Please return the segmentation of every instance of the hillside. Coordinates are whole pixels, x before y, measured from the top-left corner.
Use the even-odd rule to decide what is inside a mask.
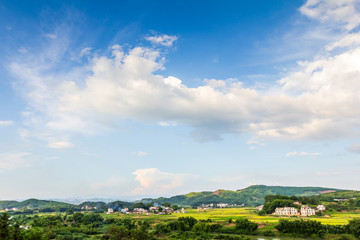
[[[359,192],[351,191],[346,191],[332,188],[312,187],[288,187],[276,186],[254,185],[241,190],[234,191],[228,190],[218,190],[214,192],[209,191],[199,192],[193,192],[183,195],[179,195],[168,198],[161,197],[156,199],[146,198],[141,200],[142,202],[147,203],[152,202],[163,203],[167,202],[174,204],[185,206],[197,206],[202,204],[217,203],[240,204],[245,204],[245,206],[254,206],[263,204],[265,195],[275,195],[277,194],[289,196],[312,196],[322,194],[318,196],[320,201],[329,200],[336,198],[345,198],[358,197]],[[106,209],[110,207],[114,208],[123,207],[130,207],[137,202],[114,201],[114,202],[107,203],[99,201],[94,202],[92,201],[84,202],[78,205],[56,201],[32,199],[29,199],[21,202],[15,201],[0,201],[0,209],[11,208],[16,208],[20,209],[24,207],[30,209],[61,208],[65,209],[67,208],[78,209],[85,206],[94,207],[97,209]],[[324,192],[332,190],[337,192],[321,194]]]
[[[21,202],[13,201],[0,201],[0,209],[9,208],[16,208],[20,209],[24,207],[26,207],[30,209],[39,208],[43,209],[44,208],[70,208],[74,207],[74,205],[67,203],[59,202],[55,201],[43,200],[33,199],[29,199]]]
[[[343,191],[339,189],[330,188],[314,187],[290,187],[276,186],[254,185],[241,190],[234,191],[228,190],[218,190],[214,192],[207,191],[205,192],[194,192],[183,195],[179,195],[168,198],[160,197],[162,198],[152,199],[150,198],[142,199],[143,202],[150,202],[152,201],[160,203],[168,202],[172,204],[184,205],[191,206],[195,206],[203,204],[216,203],[241,204],[245,204],[245,206],[254,206],[259,205],[264,203],[264,197],[267,195],[274,195],[279,194],[289,196],[295,195],[296,196],[309,196],[321,194],[327,191]]]
[[[347,199],[356,198],[360,198],[360,191],[339,191],[335,192],[327,193],[316,196],[314,196],[314,198],[320,201],[329,202],[334,202],[334,199]]]

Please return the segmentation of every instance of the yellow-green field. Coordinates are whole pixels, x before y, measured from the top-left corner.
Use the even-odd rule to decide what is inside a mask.
[[[186,209],[187,213],[175,213],[168,215],[135,215],[113,214],[108,215],[104,214],[106,218],[113,218],[128,216],[132,217],[136,219],[146,219],[157,222],[158,221],[166,221],[180,217],[190,216],[199,219],[210,219],[214,221],[225,221],[231,219],[235,219],[241,217],[247,218],[252,221],[262,224],[275,224],[282,218],[269,215],[265,216],[260,216],[256,214],[255,209],[251,208],[225,208],[221,209],[209,209],[205,211],[198,212],[197,209]],[[338,212],[334,213],[329,213],[330,217],[319,217],[315,216],[302,219],[310,219],[319,221],[324,224],[341,225],[347,224],[349,220],[360,216],[360,212],[352,213],[347,212],[343,213]],[[296,217],[290,217],[287,219],[301,219]]]

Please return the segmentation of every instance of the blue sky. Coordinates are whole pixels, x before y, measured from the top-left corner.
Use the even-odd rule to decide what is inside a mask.
[[[29,2],[4,0],[0,4],[0,176],[1,199],[92,197],[135,199],[147,196],[168,196],[195,191],[226,189],[236,190],[255,184],[294,186],[317,186],[358,189],[360,169],[360,142],[359,138],[360,112],[360,5],[354,0],[332,1],[311,0],[305,1],[108,1],[33,1]]]

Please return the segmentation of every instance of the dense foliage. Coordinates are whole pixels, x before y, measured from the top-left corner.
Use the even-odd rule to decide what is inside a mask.
[[[278,223],[275,228],[280,232],[286,234],[292,234],[296,236],[312,237],[316,238],[320,237],[320,238],[324,236],[324,234],[350,234],[358,238],[360,237],[360,218],[356,218],[349,221],[348,225],[322,225],[320,222],[312,220],[293,220],[293,221],[285,219],[280,219]]]

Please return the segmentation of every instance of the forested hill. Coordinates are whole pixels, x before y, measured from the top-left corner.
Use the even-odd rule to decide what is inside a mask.
[[[36,208],[51,208],[55,207],[60,208],[70,208],[74,206],[74,205],[67,203],[60,202],[54,201],[45,200],[31,199],[27,199],[29,200],[21,201],[22,202],[14,201],[0,201],[0,209],[9,208],[16,208],[20,209],[24,207],[31,209]]]
[[[217,203],[240,204],[245,204],[245,206],[254,206],[262,204],[266,195],[275,195],[277,194],[289,196],[295,195],[296,196],[311,196],[325,193],[328,191],[343,191],[343,190],[331,188],[311,187],[286,187],[276,186],[254,185],[241,190],[234,191],[226,190],[218,190],[214,192],[209,191],[203,192],[194,192],[183,195],[174,196],[169,198],[162,198],[152,199],[150,198],[142,199],[141,202],[146,203],[154,202],[159,203],[169,203],[184,206],[197,206],[202,204]],[[80,209],[85,206],[94,207],[99,210],[103,210],[108,208],[131,207],[138,203],[138,201],[134,202],[130,202],[118,201],[107,203],[99,201],[100,202],[84,202],[78,205],[56,201],[29,199],[21,202],[15,201],[0,201],[0,210],[7,208],[9,209],[14,208],[20,209],[25,207],[28,209],[53,209],[55,212],[59,209],[66,210],[67,208]],[[344,192],[341,192],[342,196],[349,191]],[[335,194],[330,194],[329,196],[333,196]]]
[[[203,204],[216,203],[241,204],[245,204],[245,206],[253,206],[260,205],[264,203],[264,197],[267,195],[275,195],[277,194],[289,196],[295,195],[296,196],[310,196],[325,193],[329,191],[343,191],[339,189],[330,188],[314,187],[291,187],[275,186],[255,185],[239,190],[235,191],[225,190],[218,190],[214,192],[207,191],[205,192],[194,192],[183,195],[179,195],[168,198],[163,198],[163,197],[155,199],[148,198],[141,201],[146,202],[152,202],[152,201],[161,203],[168,202],[172,204],[192,206],[195,206]]]

